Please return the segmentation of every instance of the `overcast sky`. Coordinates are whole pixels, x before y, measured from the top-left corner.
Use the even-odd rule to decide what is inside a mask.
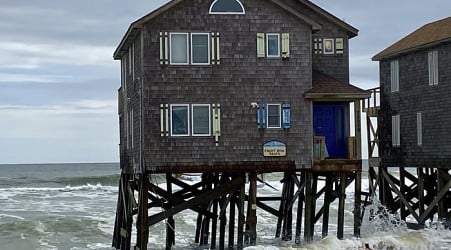
[[[118,162],[118,145],[117,90],[120,84],[119,63],[112,60],[112,54],[131,22],[146,14],[167,1],[163,0],[140,0],[126,1],[104,0],[82,0],[72,1],[50,0],[31,1],[27,0],[0,0],[0,163],[46,163],[69,162]],[[451,14],[451,0],[421,1],[402,0],[398,1],[388,0],[371,1],[353,0],[332,1],[328,0],[317,0],[312,1],[360,30],[359,35],[351,40],[350,70],[352,83],[363,88],[378,86],[378,63],[370,61],[373,55],[426,23],[446,17]]]

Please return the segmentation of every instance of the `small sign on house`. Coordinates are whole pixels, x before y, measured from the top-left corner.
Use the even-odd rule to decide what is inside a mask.
[[[279,157],[286,156],[286,144],[283,143],[279,141],[267,141],[263,146],[263,155],[266,157]]]

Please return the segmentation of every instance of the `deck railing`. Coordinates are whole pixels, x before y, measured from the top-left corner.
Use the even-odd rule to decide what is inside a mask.
[[[375,87],[377,88],[368,89],[368,90],[370,93],[370,97],[364,100],[363,103],[363,112],[371,112],[374,110],[378,109],[380,105],[380,87]]]
[[[314,136],[313,144],[314,154],[314,160],[316,161],[320,160],[324,160],[329,157],[328,152],[326,145],[326,140],[324,136]],[[347,159],[352,160],[358,160],[358,151],[357,153],[358,148],[356,146],[356,138],[353,136],[347,138]]]

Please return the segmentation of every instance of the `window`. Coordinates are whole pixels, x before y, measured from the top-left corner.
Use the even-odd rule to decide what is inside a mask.
[[[399,61],[397,60],[393,60],[390,65],[391,85],[391,92],[395,92],[399,91]]]
[[[280,55],[279,36],[279,34],[270,33],[266,35],[266,43],[267,45],[266,49],[267,53],[267,57],[279,57]]]
[[[270,128],[281,128],[281,105],[279,104],[268,104],[267,107],[267,127]]]
[[[191,119],[192,125],[192,135],[195,136],[210,136],[210,122],[211,118],[210,113],[210,105],[208,104],[193,104],[192,107]]]
[[[399,147],[400,145],[400,117],[399,115],[396,115],[392,116],[392,146],[395,147]]]
[[[186,65],[190,64],[195,65],[208,65],[212,61],[213,64],[219,64],[220,57],[219,52],[219,33],[212,33],[213,51],[216,53],[211,53],[210,37],[210,33],[170,33],[169,37],[170,43],[170,58],[169,63],[175,65]],[[166,39],[163,32],[160,32],[160,64],[163,64],[167,63],[167,52],[165,48]],[[210,56],[215,57],[210,60]]]
[[[188,64],[188,34],[186,33],[171,33],[170,36],[170,63],[173,64]]]
[[[210,104],[171,104],[170,107],[170,120],[171,136],[211,136],[211,113]],[[165,121],[161,120],[162,127]]]
[[[239,0],[214,0],[210,7],[209,13],[212,14],[245,14],[245,12],[244,8],[242,4]]]
[[[171,120],[170,118],[171,126],[171,135],[174,136],[189,136],[189,124],[188,113],[189,105],[185,104],[182,104],[178,105],[172,105],[170,106],[171,112]]]
[[[325,39],[323,40],[324,50],[323,49],[324,53],[325,54],[334,54],[334,39]]]
[[[428,53],[428,63],[429,81],[429,85],[437,85],[438,83],[438,53],[436,50]]]
[[[191,63],[194,64],[208,64],[210,63],[209,59],[210,51],[209,40],[210,42],[209,35],[210,34],[202,33],[192,33],[191,36]]]
[[[417,145],[420,146],[422,145],[422,114],[423,113],[419,112],[417,114]]]

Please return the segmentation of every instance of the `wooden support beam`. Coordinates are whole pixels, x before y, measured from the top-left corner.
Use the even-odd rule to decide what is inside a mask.
[[[314,212],[315,211],[312,211],[313,198],[312,187],[312,181],[313,175],[311,171],[306,172],[305,200],[305,205],[304,226],[304,239],[307,243],[313,240],[312,224],[312,220]]]
[[[166,249],[170,250],[175,243],[175,222],[173,216],[169,216],[166,223]],[[170,173],[166,173],[166,189],[167,193],[172,194],[172,181],[171,177],[172,177]],[[172,205],[169,201],[168,208],[172,208]],[[141,249],[145,249],[147,248],[143,248]]]
[[[329,208],[333,198],[331,196],[333,183],[331,173],[326,176],[325,186],[325,190],[324,203],[323,207],[324,207],[323,215],[322,228],[322,236],[323,238],[327,236],[328,234],[329,214]]]
[[[217,225],[217,221],[218,208],[219,198],[213,201],[213,214],[215,215],[213,219],[212,218],[211,235],[211,240],[210,249],[216,249],[216,243]],[[218,175],[214,175],[214,179],[213,182],[215,189],[219,184],[219,177]]]
[[[356,237],[360,237],[360,231],[363,215],[361,212],[361,171],[356,171],[355,174],[355,181],[354,208],[354,236]]]
[[[300,181],[300,185],[298,185],[299,189],[298,189],[297,193],[299,193],[298,198],[298,206],[296,222],[296,226],[295,243],[297,244],[301,244],[301,237],[302,221],[302,217],[304,204],[305,198],[304,191],[305,193],[305,183],[306,185],[305,178],[305,172],[303,171],[301,172]]]
[[[240,188],[244,183],[244,179],[241,177],[235,177],[231,182],[223,184],[214,190],[204,192],[198,196],[188,201],[178,204],[167,210],[156,214],[149,217],[149,225],[152,225],[169,217],[179,212],[184,210],[189,209],[197,205],[205,204],[207,202],[220,196],[236,190]]]
[[[257,206],[257,201],[256,197],[257,193],[257,189],[256,185],[257,179],[257,175],[255,172],[251,172],[250,174],[249,172],[249,189],[248,210],[248,214],[246,220],[246,226],[247,230],[245,240],[246,238],[245,243],[250,245],[252,246],[256,244],[256,240],[257,234],[256,230],[257,220],[257,216],[256,212]]]
[[[284,173],[284,176],[282,180],[281,180],[283,183],[282,191],[280,200],[279,209],[277,215],[277,220],[275,237],[279,239],[282,229],[283,215],[285,208],[286,203],[284,202],[287,198],[286,196],[287,190],[287,186],[286,184],[287,180],[286,173]]]
[[[339,194],[339,202],[337,216],[337,238],[339,239],[343,239],[344,233],[344,208],[346,195],[345,190],[346,192],[346,180],[347,176],[346,172],[341,172],[340,175]]]
[[[286,177],[287,191],[285,203],[285,207],[283,215],[284,216],[283,225],[282,236],[282,240],[289,241],[292,239],[292,209],[294,201],[293,199],[294,187],[294,181],[293,183],[292,173],[290,173],[286,172]]]
[[[424,214],[424,175],[423,168],[417,168],[418,182],[418,209],[420,216]]]
[[[140,249],[147,249],[148,240],[149,234],[149,226],[147,222],[148,212],[148,197],[149,181],[148,177],[149,177],[147,173],[143,173],[139,181],[139,193],[138,214],[136,226],[137,228],[137,240],[136,247]]]
[[[445,179],[444,176],[448,174],[442,170],[438,168],[437,171],[437,193],[440,194],[442,190],[443,192]],[[438,218],[440,220],[445,219],[447,216],[447,209],[445,208],[445,204],[443,199],[439,199],[437,202]],[[448,188],[445,190],[448,191]]]
[[[404,196],[399,190],[391,179],[389,175],[387,174],[385,170],[383,170],[381,171],[384,178],[388,183],[391,187],[391,188],[398,196],[407,208],[412,215],[413,216],[414,216],[417,221],[417,222],[421,223],[420,220],[420,218],[410,205],[408,201],[406,200]]]
[[[399,167],[399,181],[400,193],[404,195],[405,197],[407,190],[406,191],[405,181],[405,176],[406,176],[404,167]],[[400,198],[399,205],[400,211],[400,215],[402,220],[405,221],[407,216],[407,212],[403,203],[401,199]]]
[[[239,189],[238,206],[238,215],[237,236],[237,249],[243,249],[244,245],[244,233],[245,215],[244,211],[245,195],[245,184],[243,180]],[[240,178],[245,179],[245,175]]]
[[[234,245],[235,245],[234,241],[235,231],[235,207],[237,203],[237,200],[238,192],[235,192],[232,196],[231,194],[229,213],[229,241],[228,243],[229,249],[233,249]]]
[[[419,223],[422,224],[424,223],[428,216],[436,206],[437,206],[439,201],[442,200],[443,196],[448,192],[451,187],[451,180],[449,180],[444,186],[443,185],[437,194],[437,195],[432,202],[431,202],[426,210],[421,216],[418,220]]]

